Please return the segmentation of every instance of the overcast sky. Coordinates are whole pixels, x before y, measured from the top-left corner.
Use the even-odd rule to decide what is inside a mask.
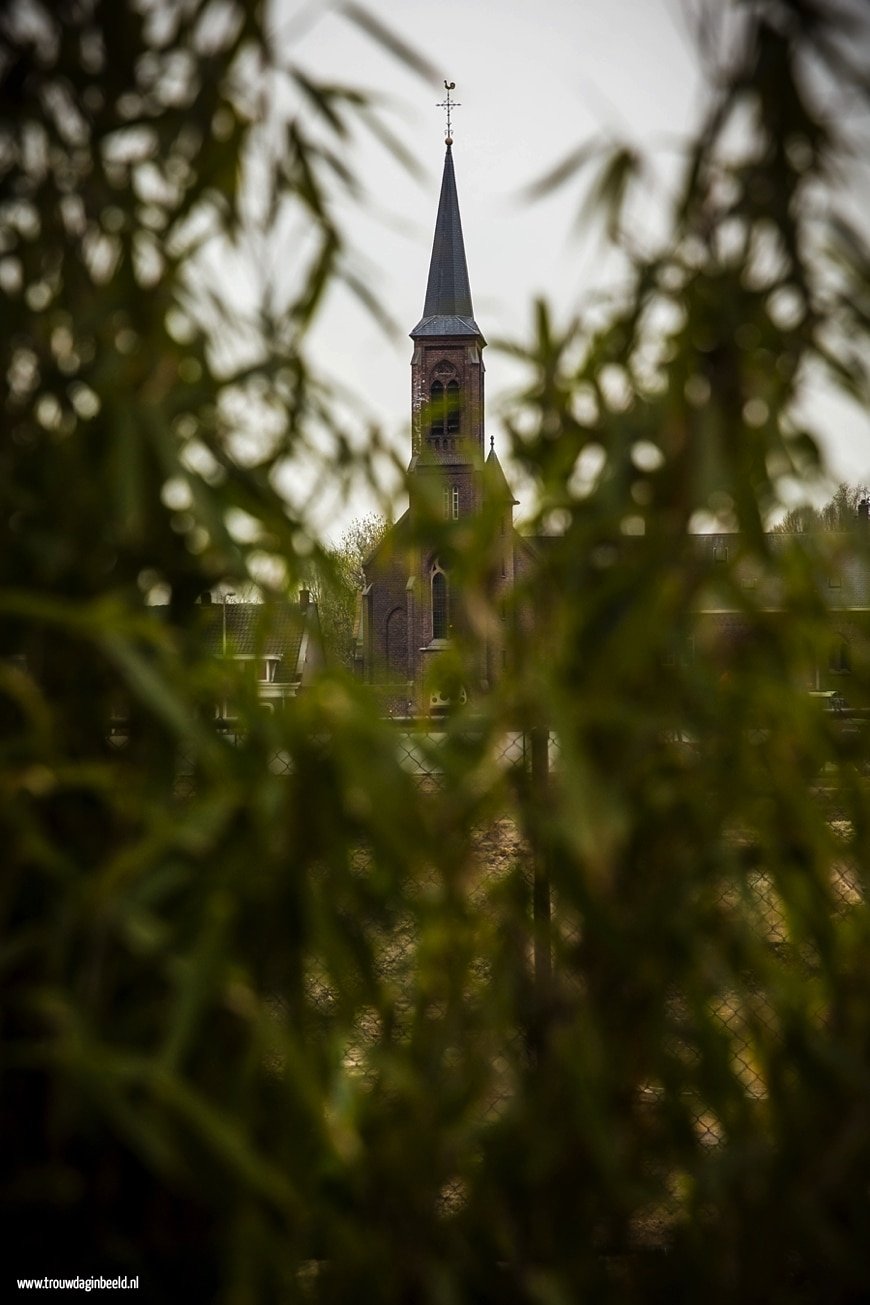
[[[295,59],[320,78],[376,89],[390,105],[386,118],[422,167],[422,179],[412,179],[374,141],[362,139],[353,156],[371,197],[367,212],[353,217],[353,243],[387,313],[400,331],[390,340],[343,291],[333,293],[316,331],[317,352],[330,370],[358,392],[405,461],[409,447],[410,331],[421,316],[444,152],[443,78],[455,81],[454,159],[476,320],[490,342],[529,334],[533,298],[544,295],[562,321],[587,306],[609,271],[600,231],[575,226],[582,188],[571,184],[544,201],[529,203],[519,197],[521,189],[593,134],[627,141],[651,151],[665,181],[701,108],[703,87],[683,0],[370,0],[370,11],[434,63],[440,77],[428,84],[400,65],[335,8],[289,0],[274,0],[276,27],[291,43]],[[866,419],[832,410],[827,448],[833,479],[865,480],[870,472],[870,427]],[[491,346],[486,353],[488,426],[500,452],[499,402],[522,378],[510,360]],[[371,506],[364,496],[350,505],[350,516]],[[331,505],[327,514],[337,522],[348,515]]]

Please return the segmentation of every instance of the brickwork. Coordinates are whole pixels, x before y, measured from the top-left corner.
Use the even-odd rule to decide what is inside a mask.
[[[438,464],[467,463],[478,467],[482,464],[484,449],[484,368],[481,341],[447,337],[435,337],[431,340],[416,342],[411,364],[412,451],[413,456],[426,455]],[[445,391],[445,421],[439,421],[440,414],[433,402],[433,392],[439,384]],[[450,384],[456,387],[451,397]]]

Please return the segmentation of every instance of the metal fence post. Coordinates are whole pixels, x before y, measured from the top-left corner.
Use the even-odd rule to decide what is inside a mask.
[[[551,887],[549,855],[545,830],[549,782],[549,729],[535,726],[529,733],[531,772],[531,789],[540,835],[534,854],[532,906],[533,922],[534,970],[533,981],[534,1003],[533,1025],[530,1038],[531,1049],[537,1058],[543,1052],[544,1024],[550,1004],[552,969],[551,936]]]

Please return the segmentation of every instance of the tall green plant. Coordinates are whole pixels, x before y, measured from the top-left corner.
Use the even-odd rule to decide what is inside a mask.
[[[344,153],[352,130],[367,123],[389,143],[391,137],[362,92],[318,83],[270,36],[262,5],[70,3],[5,5],[0,22],[0,225],[3,233],[2,372],[8,378],[2,454],[0,595],[3,875],[4,1215],[18,1273],[137,1273],[151,1298],[271,1297],[312,1249],[321,1203],[311,1197],[333,1162],[325,1109],[337,1067],[327,1045],[308,1046],[304,995],[312,943],[323,928],[327,952],[356,959],[362,920],[383,910],[391,871],[378,888],[341,877],[365,820],[345,829],[348,785],[314,741],[349,713],[363,739],[372,723],[342,686],[286,721],[265,719],[243,676],[232,688],[202,644],[198,597],[217,584],[282,590],[308,571],[314,540],[274,486],[286,459],[330,460],[343,436],[307,350],[307,333],[329,285],[353,279],[332,201],[359,193]],[[262,302],[240,312],[231,279],[214,278],[252,245],[262,251],[295,221],[308,233],[287,285],[262,285]],[[230,692],[248,729],[243,747],[226,747],[211,723],[217,700]],[[259,415],[256,441],[240,429],[239,406]],[[330,873],[339,876],[332,915],[320,898]],[[383,40],[379,26],[355,9],[348,14]]]
[[[442,722],[426,785],[415,782],[396,732],[344,673],[327,674],[283,716],[265,716],[240,678],[238,744],[230,747],[209,722],[225,680],[197,639],[197,595],[217,582],[245,583],[267,553],[296,580],[313,542],[272,488],[276,463],[330,423],[331,400],[305,360],[305,330],[342,262],[327,189],[351,181],[339,147],[366,103],[281,66],[254,7],[92,5],[51,10],[23,4],[3,19],[4,368],[11,377],[1,467],[2,808],[3,1216],[16,1274],[139,1273],[141,1289],[158,1299],[377,1301],[859,1300],[867,1291],[866,781],[860,721],[847,731],[803,691],[806,658],[827,635],[826,559],[801,544],[774,550],[762,528],[785,476],[802,477],[818,457],[796,402],[820,365],[862,401],[867,259],[864,235],[838,217],[831,178],[845,139],[814,97],[833,81],[867,103],[844,16],[797,1],[740,5],[707,120],[688,157],[666,244],[643,259],[624,241],[631,275],[605,326],[561,333],[541,305],[512,455],[538,487],[537,526],[551,534],[516,589],[513,668],[494,691]],[[287,77],[317,108],[322,136],[293,121],[257,155],[277,201],[294,205],[314,227],[316,251],[279,319],[264,308],[254,361],[228,379],[208,345],[216,327],[191,275],[191,245],[246,220],[236,179],[258,119],[254,89]],[[468,609],[457,625],[452,671],[471,684],[478,641],[501,616],[491,583],[500,523],[428,523]],[[274,399],[287,420],[253,453],[222,420],[229,381]],[[619,240],[634,156],[622,153],[596,187]],[[726,561],[705,563],[689,531],[713,516],[740,528]],[[696,616],[711,605],[740,613],[741,638],[722,639]],[[371,16],[351,10],[371,34],[411,57]],[[867,679],[863,640],[852,673]],[[145,600],[170,598],[159,620]]]
[[[851,145],[820,101],[836,87],[855,96],[866,132],[866,90],[849,45],[853,19],[815,5],[763,4],[733,6],[715,53],[710,111],[686,161],[666,242],[652,253],[639,253],[631,222],[637,197],[625,154],[607,162],[596,190],[632,271],[604,327],[560,332],[540,305],[528,388],[515,426],[514,455],[538,484],[540,528],[557,528],[520,599],[538,613],[533,634],[521,636],[507,700],[559,734],[559,762],[545,808],[525,808],[526,827],[554,891],[554,989],[537,1015],[543,1055],[511,1109],[487,1177],[487,1198],[529,1300],[537,1272],[549,1290],[601,1299],[858,1299],[868,1285],[860,1251],[870,1212],[858,1180],[870,1142],[864,1109],[867,1033],[855,984],[855,957],[867,941],[865,726],[843,729],[811,700],[809,665],[829,647],[831,554],[811,543],[774,547],[763,528],[784,484],[814,472],[820,442],[799,414],[821,372],[865,404],[868,381],[856,340],[866,340],[867,240],[843,215],[835,168]],[[605,1251],[643,1243],[669,1247],[668,1258],[614,1277]],[[690,535],[707,523],[735,531],[717,556]],[[867,683],[867,629],[858,616],[855,638],[856,687]],[[848,565],[866,571],[868,540],[855,532]]]

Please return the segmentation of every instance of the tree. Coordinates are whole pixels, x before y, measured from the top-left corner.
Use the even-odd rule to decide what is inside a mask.
[[[870,489],[865,485],[851,485],[842,481],[831,498],[820,510],[806,504],[789,510],[780,522],[773,527],[774,533],[788,534],[795,533],[807,533],[815,530],[836,531],[847,531],[855,529],[859,519],[859,505],[870,498]]]
[[[390,524],[386,516],[368,514],[354,520],[345,530],[336,546],[325,550],[319,559],[314,576],[312,591],[318,606],[325,647],[328,655],[347,668],[352,668],[355,654],[356,625],[359,613],[359,599],[365,583],[365,564],[389,530]]]

